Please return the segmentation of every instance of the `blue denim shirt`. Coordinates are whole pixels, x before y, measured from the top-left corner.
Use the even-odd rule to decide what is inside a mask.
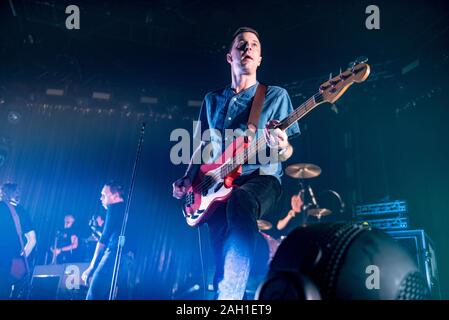
[[[247,128],[247,124],[252,103],[258,85],[258,81],[256,84],[236,94],[229,84],[224,88],[207,93],[203,101],[199,118],[199,124],[196,129],[194,135],[199,140],[198,133],[203,140],[207,140],[221,144],[221,148],[214,148],[214,157],[225,151],[226,145],[232,141],[225,140],[225,129],[240,129],[243,133]],[[286,90],[280,87],[274,86],[268,86],[258,125],[258,129],[263,129],[268,121],[273,120],[283,120],[294,110],[289,96]],[[260,174],[269,174],[275,176],[279,181],[283,173],[281,162],[267,164],[244,164],[243,167],[242,175],[249,174],[260,168]],[[295,122],[286,132],[290,139],[300,133],[299,126]],[[211,131],[211,136],[204,139],[203,133],[208,129],[216,129]]]

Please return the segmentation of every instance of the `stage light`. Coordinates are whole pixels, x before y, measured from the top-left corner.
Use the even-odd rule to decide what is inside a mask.
[[[6,163],[8,152],[7,154],[7,150],[0,148],[0,168]]]
[[[10,111],[8,114],[8,122],[12,124],[16,124],[20,122],[21,118],[21,114],[19,112],[15,111]]]
[[[140,103],[147,104],[157,104],[158,102],[158,98],[154,97],[142,96],[140,99]]]
[[[425,278],[420,272],[414,260],[405,249],[392,238],[380,230],[372,229],[368,226],[343,223],[317,224],[306,227],[301,227],[291,232],[281,244],[270,265],[270,270],[264,282],[260,285],[255,297],[260,300],[414,300],[431,299]]]
[[[188,100],[187,103],[188,106],[191,107],[201,107],[202,103],[202,101],[198,100]]]
[[[106,100],[104,101],[110,100],[111,96],[111,94],[110,93],[102,92],[93,92],[92,97],[93,99],[102,100]]]
[[[63,89],[47,88],[46,93],[47,95],[52,96],[62,96],[64,95],[64,91]]]

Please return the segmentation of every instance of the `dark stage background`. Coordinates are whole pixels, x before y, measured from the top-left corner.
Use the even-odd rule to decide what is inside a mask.
[[[259,72],[259,81],[286,87],[296,107],[316,92],[320,83],[358,56],[367,56],[373,72],[365,83],[353,86],[335,105],[323,105],[299,123],[303,134],[293,142],[295,153],[287,163],[310,162],[322,167],[322,175],[311,182],[317,194],[331,188],[340,193],[346,204],[346,212],[331,215],[328,220],[349,220],[355,204],[401,199],[408,201],[412,228],[423,228],[435,242],[443,298],[449,299],[449,203],[448,136],[449,9],[444,1],[378,1],[381,17],[381,30],[366,30],[365,25],[367,1],[324,2],[250,1],[243,3],[199,1],[177,1],[127,2],[113,1],[2,1],[0,23],[0,153],[0,182],[15,180],[23,190],[23,204],[32,216],[38,237],[35,263],[42,263],[55,231],[66,213],[73,213],[83,233],[92,214],[102,211],[99,198],[104,181],[115,178],[129,184],[141,123],[146,120],[147,127],[127,232],[127,246],[135,255],[135,286],[132,297],[138,299],[160,299],[202,297],[200,289],[196,295],[182,295],[195,284],[202,284],[198,230],[186,226],[180,210],[180,203],[171,197],[171,183],[183,174],[185,167],[173,165],[170,160],[170,133],[177,128],[191,129],[199,108],[188,106],[187,100],[201,100],[205,93],[229,83],[229,68],[224,57],[230,36],[239,25],[250,25],[261,32],[263,62]],[[284,176],[284,195],[278,211],[265,218],[274,222],[288,212],[290,196],[299,190],[295,180]],[[81,11],[81,30],[65,30],[65,6],[78,3]],[[207,227],[201,227],[205,269],[210,282],[213,267],[207,240]],[[91,99],[93,91],[111,93],[108,102]],[[63,97],[45,95],[48,88],[64,89]],[[156,97],[152,104],[140,103],[140,96]]]

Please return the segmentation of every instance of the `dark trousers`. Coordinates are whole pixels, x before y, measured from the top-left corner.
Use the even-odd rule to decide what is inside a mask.
[[[10,267],[9,267],[5,265],[0,265],[0,300],[6,300],[10,298],[11,290],[13,282],[11,277],[10,274]]]
[[[108,300],[109,298],[115,261],[117,250],[107,248],[104,253],[98,265],[93,274],[92,279],[86,298],[86,300]],[[127,277],[129,272],[128,263],[129,265],[129,260],[125,254],[122,254],[117,284],[118,286],[118,293],[116,299],[127,299],[128,289]]]
[[[277,202],[281,193],[281,187],[278,179],[270,175],[260,175],[257,171],[255,173],[237,178],[234,183],[240,186],[233,190],[231,196],[226,203],[219,207],[208,220],[212,248],[215,256],[216,271],[214,279],[214,286],[217,291],[216,298],[221,299],[243,299],[252,265],[258,230],[256,220],[269,212]]]
[[[107,248],[104,253],[98,265],[93,274],[92,279],[87,295],[86,300],[108,300],[109,298],[110,291],[115,260],[116,254],[116,250],[111,250]]]

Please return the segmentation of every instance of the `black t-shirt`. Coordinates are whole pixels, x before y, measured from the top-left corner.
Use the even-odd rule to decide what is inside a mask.
[[[21,249],[20,241],[17,233],[15,224],[10,211],[6,203],[0,200],[0,263],[5,263],[9,264],[11,258],[15,257],[20,255]],[[15,206],[16,212],[19,217],[22,231],[22,237],[24,238],[24,234],[25,234],[33,230],[33,228],[30,217],[26,211],[22,206],[18,205],[19,206]],[[26,239],[23,240],[24,244],[26,243]]]
[[[60,231],[59,232],[57,236],[57,246],[58,248],[62,248],[71,245],[72,241],[72,236],[78,236],[76,229],[73,227],[69,228],[65,228]],[[79,258],[77,254],[78,253],[78,249],[73,249],[75,250],[63,251],[58,255],[57,259],[57,263],[68,263],[77,261]]]
[[[59,231],[57,238],[58,237],[57,242],[58,240],[57,247],[60,248],[70,245],[72,242],[71,240],[72,236],[78,236],[77,233],[73,227],[69,228],[62,229],[61,231]]]
[[[109,206],[107,211],[106,216],[103,232],[99,242],[105,245],[110,249],[114,249],[117,247],[118,239],[121,229],[124,215],[125,207],[125,202],[119,202]]]

